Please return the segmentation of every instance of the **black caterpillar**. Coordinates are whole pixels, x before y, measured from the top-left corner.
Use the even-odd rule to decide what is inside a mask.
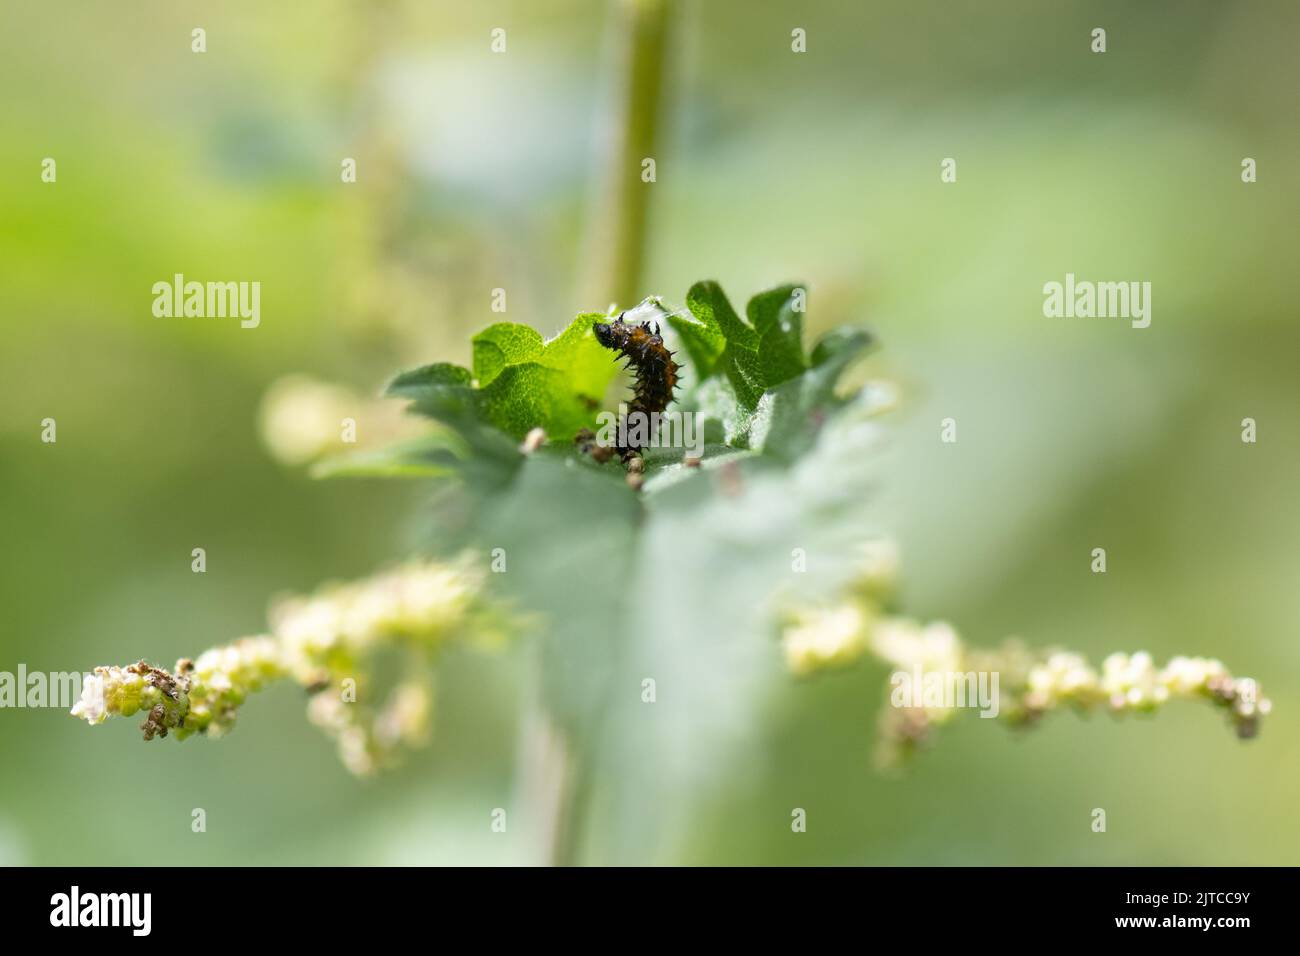
[[[596,323],[593,330],[597,341],[603,346],[617,352],[628,360],[626,368],[635,371],[634,393],[628,408],[628,419],[639,413],[647,417],[663,413],[674,399],[681,365],[673,361],[673,354],[665,346],[657,323],[627,324],[622,313],[614,320],[606,323]],[[620,456],[625,463],[644,447],[638,444],[617,447]]]

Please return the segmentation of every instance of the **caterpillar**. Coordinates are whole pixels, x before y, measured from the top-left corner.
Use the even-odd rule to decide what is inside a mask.
[[[628,408],[628,419],[641,414],[653,422],[653,416],[663,413],[675,397],[674,393],[678,383],[678,373],[682,366],[672,360],[673,353],[666,348],[657,323],[646,322],[628,324],[622,312],[614,321],[595,324],[593,328],[596,339],[601,345],[615,351],[628,360],[625,368],[635,371],[634,393]],[[635,456],[642,446],[637,443],[618,447],[617,451],[624,463]]]

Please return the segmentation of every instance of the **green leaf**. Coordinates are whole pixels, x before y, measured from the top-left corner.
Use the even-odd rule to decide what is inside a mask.
[[[541,355],[544,343],[541,334],[529,326],[512,323],[498,323],[488,327],[472,338],[473,364],[473,374],[480,388],[486,387],[508,366],[534,359]]]
[[[493,575],[494,583],[519,606],[540,613],[543,690],[551,714],[573,734],[598,733],[601,714],[614,687],[609,677],[625,644],[618,615],[612,612],[611,601],[629,583],[642,507],[637,494],[626,485],[618,468],[593,468],[574,458],[543,451],[525,458],[509,484],[481,503],[474,529],[482,546],[503,549],[508,559],[508,573]]]
[[[872,336],[862,328],[845,327],[830,331],[813,350],[813,366],[803,374],[780,385],[769,393],[769,400],[752,431],[765,454],[791,462],[816,444],[821,429],[833,412],[846,402],[835,397],[835,387],[843,372],[869,349],[873,342]]]
[[[697,382],[710,377],[714,372],[717,360],[726,346],[726,339],[715,317],[711,297],[714,290],[721,296],[721,291],[714,282],[701,282],[693,286],[686,297],[690,315],[670,315],[667,320],[670,326],[677,332],[695,373]]]
[[[678,335],[696,373],[686,409],[701,415],[710,457],[717,455],[720,443],[733,450],[761,450],[766,457],[790,462],[813,445],[827,416],[843,405],[833,392],[843,370],[867,348],[871,338],[861,329],[838,330],[823,338],[806,359],[802,347],[804,287],[789,283],[758,293],[747,302],[745,319],[738,315],[716,281],[696,282],[686,295],[688,311],[665,319]],[[597,343],[591,326],[609,317],[592,312],[580,314],[548,342],[530,327],[512,323],[495,323],[473,337],[473,372],[447,363],[428,365],[397,376],[387,393],[413,400],[414,410],[446,424],[460,435],[465,453],[459,462],[434,464],[466,471],[486,469],[476,480],[507,481],[519,464],[515,442],[536,426],[544,429],[556,448],[575,456],[570,440],[580,428],[593,426],[600,401],[617,371],[615,355]],[[326,467],[338,473],[368,473],[373,469],[415,474],[430,465],[399,456],[396,460],[347,460]],[[647,479],[660,469],[676,468],[682,456],[674,454],[646,457]]]
[[[559,334],[547,343],[538,361],[545,366],[563,373],[573,394],[585,400],[599,401],[618,370],[614,353],[600,345],[595,338],[592,328],[598,322],[608,321],[609,317],[602,312],[581,313]]]
[[[784,608],[820,604],[842,587],[860,560],[861,542],[879,533],[882,507],[873,491],[882,471],[883,429],[870,420],[871,405],[859,398],[833,412],[796,468],[765,454],[734,453],[710,467],[710,459],[688,479],[675,481],[666,473],[663,492],[646,498],[646,516],[639,526],[630,580],[645,584],[590,596],[585,611],[599,601],[624,644],[613,673],[600,675],[615,689],[599,718],[605,747],[598,757],[611,830],[622,836],[605,851],[613,864],[652,860],[670,840],[707,839],[708,824],[650,830],[644,824],[677,794],[725,785],[726,776],[756,757],[759,728],[789,683],[776,638],[776,619]],[[634,691],[646,676],[655,677],[661,706],[670,701],[674,720],[647,719],[647,706]],[[799,547],[816,563],[810,574],[791,573],[790,555]],[[599,642],[605,636],[595,631],[586,640]]]
[[[751,412],[757,408],[765,390],[765,385],[762,367],[756,352],[733,346],[729,343],[719,363],[719,367],[730,382],[735,392],[737,402],[744,411]]]
[[[443,431],[430,436],[374,450],[357,451],[330,457],[314,465],[310,471],[313,478],[353,477],[445,477],[458,472],[458,463],[467,450],[463,442],[453,433]]]
[[[599,399],[617,370],[613,353],[599,345],[592,332],[593,325],[608,318],[602,313],[579,314],[564,330],[547,342],[532,327],[508,323],[499,323],[489,327],[474,337],[474,373],[479,388],[486,390],[507,368],[535,366],[561,373],[565,384],[561,389],[554,386],[561,380],[555,378],[549,385],[541,378],[527,376],[515,387],[532,389],[541,385],[550,389],[550,400],[560,400],[567,396],[585,399]],[[518,398],[507,394],[508,401]]]
[[[482,393],[471,386],[471,373],[462,367],[447,363],[438,363],[424,366],[399,374],[385,389],[386,396],[412,399],[412,409],[445,425],[459,435],[466,453],[460,471],[482,467],[489,462],[504,464],[519,458],[515,444],[505,435],[485,421]]]
[[[753,412],[764,392],[764,379],[758,352],[760,340],[758,333],[737,315],[719,285],[714,280],[695,283],[687,295],[687,307],[698,322],[694,325],[679,323],[674,325],[681,335],[683,326],[691,330],[682,338],[687,351],[692,356],[700,382],[712,375],[724,375],[731,384],[737,402],[745,412]],[[700,357],[698,363],[694,356],[698,350]],[[721,349],[713,353],[720,343]]]
[[[754,352],[758,350],[759,338],[755,330],[744,322],[735,312],[725,294],[716,281],[709,280],[697,283],[688,292],[687,301],[688,307],[695,316],[707,326],[718,329],[728,345]]]
[[[589,425],[599,407],[595,400],[574,393],[571,389],[572,383],[563,371],[533,362],[508,367],[489,386],[478,393],[484,412],[493,425],[516,438],[521,438],[534,427],[541,427],[550,439],[570,441],[578,430]]]
[[[765,387],[770,388],[802,374],[807,366],[804,358],[802,342],[802,309],[806,294],[802,285],[784,285],[755,295],[747,304],[747,317],[759,335],[759,360]]]
[[[562,332],[546,343],[535,330],[521,325],[499,322],[473,337],[474,376],[459,366],[442,364],[426,366],[398,376],[386,391],[389,395],[413,399],[415,410],[467,434],[476,426],[489,425],[518,440],[538,426],[553,440],[568,441],[580,429],[592,425],[606,388],[618,371],[614,353],[600,346],[591,330],[595,322],[605,318],[601,313],[585,313],[576,317]],[[476,378],[478,387],[473,387],[471,378]]]
[[[747,304],[748,323],[737,314],[719,285],[711,280],[693,285],[687,296],[687,305],[692,317],[673,316],[669,321],[680,337],[701,382],[713,376],[726,377],[742,414],[753,414],[766,391],[801,374],[807,366],[802,349],[802,314],[794,308],[804,292],[801,286],[787,284],[756,295]],[[745,442],[745,430],[735,431],[737,442]]]
[[[471,380],[471,373],[462,367],[451,363],[436,363],[415,368],[399,374],[389,383],[384,392],[385,396],[418,399],[427,394],[429,390],[446,387],[469,387]]]

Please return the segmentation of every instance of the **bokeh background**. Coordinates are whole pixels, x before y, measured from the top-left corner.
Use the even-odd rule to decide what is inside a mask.
[[[728,787],[678,795],[689,834],[655,862],[946,864],[1300,864],[1300,746],[1296,475],[1300,472],[1294,234],[1299,202],[1300,7],[1291,2],[707,2],[682,3],[666,68],[671,80],[652,202],[645,290],[680,302],[693,280],[717,277],[737,300],[788,279],[809,282],[811,327],[864,321],[882,340],[870,370],[901,383],[887,482],[909,613],[952,621],[970,641],[1068,645],[1097,659],[1114,649],[1211,655],[1260,680],[1275,709],[1258,740],[1242,745],[1209,707],[1175,703],[1153,720],[1059,717],[1024,735],[976,719],[956,720],[904,774],[880,775],[869,761],[885,669],[871,665],[785,689],[752,728],[753,759]],[[364,573],[411,550],[420,484],[315,480],[271,457],[257,425],[264,395],[287,374],[304,373],[372,395],[396,367],[469,357],[468,336],[493,320],[489,290],[506,286],[511,318],[553,333],[577,312],[606,306],[578,298],[609,55],[607,5],[597,2],[94,3],[61,1],[0,11],[0,670],[75,670],[142,657],[165,662],[261,629],[273,595]],[[398,772],[354,780],[303,716],[300,691],[276,687],[249,703],[228,740],[142,743],[125,720],[92,730],[56,710],[0,710],[0,862],[8,864],[491,863],[520,860],[518,847],[486,827],[487,808],[509,804],[521,695],[521,660],[464,652],[444,662],[436,740]],[[179,271],[192,278],[261,280],[262,325],[152,317],[150,285]],[[1064,276],[1153,282],[1153,324],[1140,331],[1119,320],[1043,318],[1041,285]],[[339,183],[340,157],[358,158],[359,183]],[[790,807],[809,808],[808,833],[790,833]],[[958,419],[958,444],[938,442],[940,418]],[[1091,548],[1108,548],[1109,573],[1089,573]],[[507,28],[508,54],[488,52],[491,28]],[[941,158],[957,158],[958,183],[939,183]],[[208,573],[190,573],[190,549],[207,548]],[[206,808],[208,833],[190,833],[190,808]],[[39,443],[44,417],[58,419],[57,445]],[[44,156],[58,159],[57,185],[39,181]],[[1088,51],[1094,26],[1108,30],[1108,53]],[[808,53],[790,53],[791,28],[807,29]],[[189,52],[193,27],[207,29],[208,53]],[[1239,441],[1245,416],[1258,420],[1258,444]],[[1107,809],[1108,833],[1091,832],[1091,808]],[[1259,182],[1240,182],[1245,156],[1258,160]]]

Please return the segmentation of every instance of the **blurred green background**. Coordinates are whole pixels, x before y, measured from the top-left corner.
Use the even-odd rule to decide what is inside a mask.
[[[735,300],[785,280],[807,280],[813,329],[862,320],[883,342],[871,369],[903,384],[887,481],[909,613],[952,621],[969,641],[1068,645],[1098,660],[1112,649],[1211,655],[1260,680],[1275,709],[1258,740],[1241,745],[1210,708],[1176,703],[1152,721],[1059,716],[1024,736],[975,719],[956,720],[905,774],[883,777],[869,763],[885,668],[872,665],[782,690],[719,788],[679,794],[685,834],[656,863],[1300,864],[1300,718],[1297,714],[1300,510],[1292,506],[1300,459],[1294,271],[1300,135],[1300,7],[1290,2],[683,3],[670,59],[669,110],[654,189],[646,290],[679,302],[693,280],[719,278]],[[0,542],[0,670],[77,670],[144,657],[165,662],[262,628],[271,596],[368,571],[409,551],[424,487],[371,481],[316,482],[272,460],[258,436],[258,405],[271,383],[297,371],[373,393],[394,368],[468,357],[468,334],[491,322],[490,289],[508,288],[510,318],[551,333],[597,303],[577,300],[608,57],[605,4],[594,2],[329,2],[278,6],[238,0],[217,7],[188,2],[6,4],[0,15]],[[444,663],[436,741],[397,772],[365,782],[351,778],[304,716],[300,690],[279,686],[247,704],[230,739],[144,745],[125,720],[92,730],[56,710],[0,710],[0,864],[491,863],[523,859],[521,846],[487,828],[489,808],[511,805],[522,660],[463,652]],[[150,286],[173,275],[262,282],[262,325],[249,332],[232,320],[154,319]],[[1064,277],[1153,282],[1153,324],[1042,317],[1042,285]],[[1091,548],[1108,548],[1109,574],[1088,573]],[[340,157],[358,158],[359,183],[339,183]],[[958,419],[958,444],[939,443],[939,419]],[[491,28],[507,28],[508,54],[488,53]],[[808,833],[790,833],[790,807],[808,809]],[[1088,52],[1092,27],[1108,29],[1108,53]],[[958,183],[939,183],[942,158],[957,158]],[[208,573],[190,573],[191,548],[207,548]],[[44,417],[58,419],[57,445],[39,443]],[[807,29],[808,53],[790,53],[791,28]],[[1238,438],[1245,416],[1259,421],[1257,445]],[[58,184],[40,182],[44,156],[57,158]],[[192,807],[207,810],[208,833],[190,833]],[[1091,833],[1091,808],[1107,809],[1108,833]],[[207,54],[189,52],[194,26],[207,29]],[[1245,156],[1258,160],[1259,182],[1240,182]]]

